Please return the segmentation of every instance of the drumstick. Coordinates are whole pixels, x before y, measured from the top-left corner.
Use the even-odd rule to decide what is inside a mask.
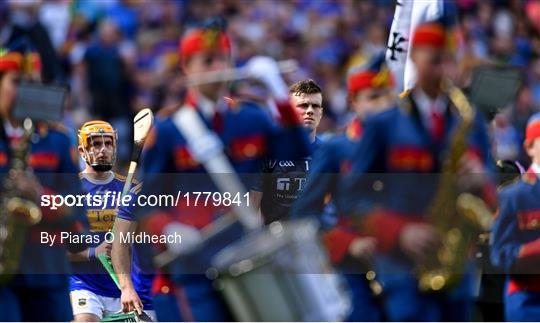
[[[180,109],[173,118],[173,122],[180,131],[186,140],[190,149],[196,160],[200,162],[204,167],[214,183],[221,192],[238,192],[241,194],[245,193],[243,186],[235,171],[224,152],[222,142],[216,134],[209,130],[195,110],[190,108],[185,107]],[[254,229],[260,227],[261,223],[258,217],[250,207],[242,207],[235,204],[234,208],[235,214],[242,225],[247,229]]]
[[[133,151],[126,180],[123,189],[122,193],[122,197],[126,195],[130,188],[140,157],[145,141],[148,135],[153,124],[153,114],[151,110],[146,108],[137,113],[134,119],[134,140]]]
[[[223,82],[236,80],[245,79],[250,77],[249,71],[243,67],[238,68],[231,68],[214,71],[199,73],[187,77],[187,86],[189,87],[204,84]],[[298,63],[295,59],[291,59],[287,60],[278,61],[277,63],[279,70],[282,74],[290,73],[298,70]]]

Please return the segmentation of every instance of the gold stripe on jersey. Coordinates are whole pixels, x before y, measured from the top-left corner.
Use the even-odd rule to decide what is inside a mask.
[[[125,182],[127,178],[127,177],[117,173],[115,173],[115,178],[122,182]],[[137,185],[141,182],[135,178],[134,179],[133,177],[132,182],[135,185]]]
[[[87,209],[87,216],[91,232],[106,232],[112,229],[114,221],[116,214],[116,209]]]
[[[142,183],[140,183],[136,185],[131,188],[130,191],[132,193],[139,194],[142,188]]]

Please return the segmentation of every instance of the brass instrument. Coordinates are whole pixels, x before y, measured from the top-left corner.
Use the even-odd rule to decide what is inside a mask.
[[[451,141],[447,159],[445,161],[434,199],[428,214],[428,222],[433,225],[442,238],[442,244],[434,257],[430,258],[428,262],[417,267],[420,291],[433,292],[447,289],[459,282],[467,261],[471,245],[475,240],[480,228],[489,227],[492,215],[483,200],[470,193],[460,193],[455,177],[459,167],[459,163],[467,149],[467,139],[473,125],[475,112],[461,90],[445,80],[442,85],[443,91],[448,95],[450,100],[457,109],[462,121],[457,125]]]
[[[31,143],[31,138],[34,128],[31,120],[28,117],[23,123],[24,134],[21,140],[18,144],[11,147],[10,162],[10,167],[2,184],[2,197],[0,201],[0,285],[8,282],[18,269],[20,258],[26,239],[26,233],[29,226],[34,225],[40,222],[42,216],[40,208],[32,201],[22,197],[16,186],[16,173],[20,171],[28,172],[28,161]]]

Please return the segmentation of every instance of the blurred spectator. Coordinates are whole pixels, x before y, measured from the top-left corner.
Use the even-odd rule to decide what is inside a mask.
[[[136,11],[131,4],[133,1],[124,0],[120,0],[106,11],[105,15],[118,26],[123,35],[129,39],[134,39],[138,28],[138,16]]]
[[[520,134],[524,134],[527,122],[527,121],[531,115],[540,110],[539,102],[533,100],[529,86],[526,84],[520,91],[516,100],[515,105],[512,111],[513,113],[512,123]],[[521,147],[519,160],[522,165],[528,166],[530,162],[529,158],[523,148]],[[523,143],[524,138],[520,138]]]
[[[496,116],[494,120],[494,125],[493,138],[496,149],[495,154],[495,159],[500,160],[518,160],[520,157],[520,153],[523,140],[517,130],[511,123],[511,119],[507,110],[505,113],[501,113]]]
[[[39,54],[42,61],[47,63],[42,64],[42,78],[43,82],[50,82],[55,81],[59,82],[64,80],[59,58],[52,44],[47,31],[39,20],[38,15],[41,3],[39,0],[29,0],[21,2],[10,0],[8,10],[5,15],[9,19],[1,26],[0,35],[0,46],[9,44],[24,38],[28,39]]]
[[[322,131],[334,131],[347,121],[344,76],[350,66],[360,64],[374,52],[386,47],[388,30],[394,13],[395,0],[352,1],[348,0],[284,0],[280,1],[260,0],[217,0],[213,1],[91,0],[36,0],[14,1],[0,1],[0,45],[22,34],[31,37],[45,62],[43,72],[45,80],[59,80],[64,73],[70,78],[75,108],[81,122],[89,113],[102,118],[129,120],[130,113],[146,105],[156,110],[172,105],[185,91],[184,82],[178,72],[178,58],[176,51],[178,37],[185,31],[213,16],[222,16],[227,20],[229,33],[236,46],[233,51],[236,66],[240,66],[255,55],[270,55],[277,59],[296,59],[300,65],[300,70],[285,77],[289,83],[311,77],[323,86],[326,111],[320,127]],[[467,61],[503,63],[521,68],[527,76],[527,84],[511,112],[510,120],[514,128],[521,132],[523,119],[539,108],[540,94],[540,2],[536,0],[456,0],[458,4],[464,56]],[[63,57],[66,63],[62,69],[57,56]],[[460,77],[465,85],[470,78],[468,74]],[[83,71],[84,64],[88,67],[86,77]]]
[[[39,11],[39,19],[46,29],[54,47],[58,52],[65,41],[71,20],[69,9],[69,1],[65,0],[53,0],[44,2]]]
[[[132,127],[130,123],[132,111],[130,107],[133,93],[132,78],[130,74],[132,54],[128,46],[123,42],[123,38],[115,23],[109,20],[103,20],[99,26],[99,39],[88,47],[83,58],[85,78],[91,101],[91,112],[94,117],[106,120],[112,124],[118,132],[118,157],[121,162],[126,162],[129,157],[130,137]]]
[[[533,101],[539,103],[540,105],[540,56],[537,56],[533,62],[532,62],[530,70],[530,78],[529,80],[531,89],[531,93]]]

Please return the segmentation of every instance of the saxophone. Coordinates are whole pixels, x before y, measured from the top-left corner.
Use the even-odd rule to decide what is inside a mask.
[[[11,147],[10,162],[10,166],[2,185],[2,197],[0,201],[0,285],[7,283],[18,270],[20,258],[26,239],[27,228],[40,222],[42,216],[40,208],[32,201],[20,196],[20,192],[17,191],[15,173],[21,171],[29,172],[28,165],[28,161],[31,142],[31,137],[33,134],[33,125],[31,120],[27,118],[23,123],[24,134],[21,140],[18,144]]]
[[[467,142],[474,120],[475,112],[463,92],[449,81],[445,79],[442,84],[442,89],[448,96],[452,104],[456,107],[461,120],[452,136],[447,158],[443,164],[441,176],[436,190],[434,199],[428,210],[427,221],[434,226],[436,230],[442,237],[442,243],[435,256],[430,259],[427,263],[420,265],[416,268],[419,280],[419,290],[426,292],[435,292],[445,290],[459,282],[468,259],[470,248],[476,237],[478,230],[490,226],[492,214],[482,199],[470,193],[460,192],[455,177],[459,167],[459,163],[467,148]]]

